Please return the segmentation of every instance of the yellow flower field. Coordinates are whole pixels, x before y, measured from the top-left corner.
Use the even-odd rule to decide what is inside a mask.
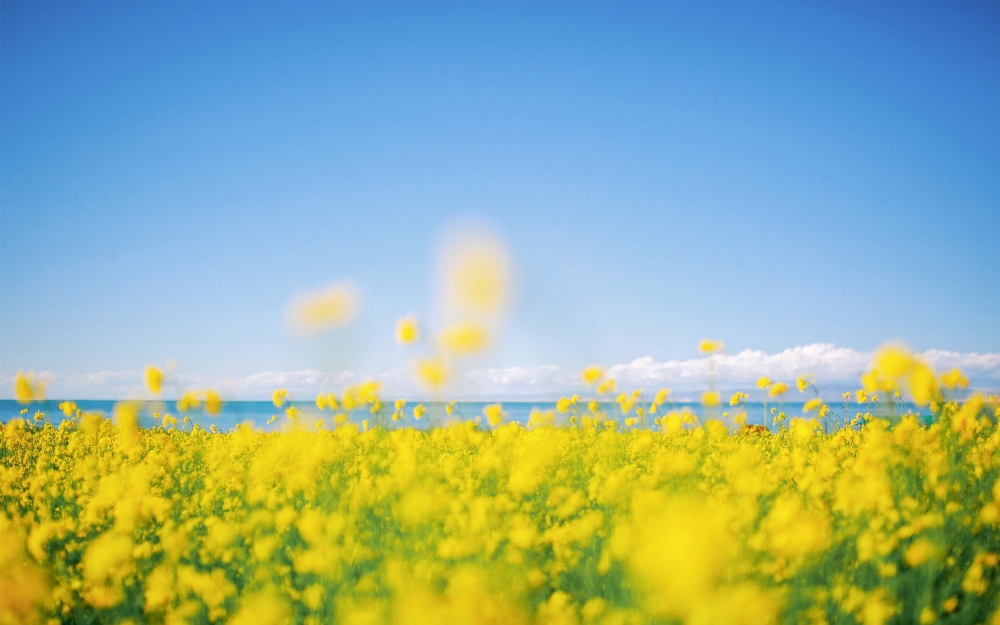
[[[916,360],[889,350],[865,384],[926,394],[936,416],[931,426],[910,415],[890,420],[864,414],[826,433],[817,419],[779,419],[774,431],[672,412],[660,416],[636,394],[619,396],[621,411],[613,416],[575,396],[559,403],[560,416],[536,414],[528,426],[504,422],[501,406],[489,406],[485,418],[424,429],[386,425],[362,427],[339,418],[328,428],[300,424],[293,407],[283,432],[266,432],[244,425],[226,433],[182,426],[166,415],[155,429],[140,429],[126,405],[111,421],[73,411],[59,427],[17,420],[3,426],[0,453],[1,622],[6,623],[699,623],[1000,623],[1000,435],[997,399],[974,396],[963,403],[948,400]],[[365,406],[382,403],[369,387]],[[583,375],[596,385],[601,376],[588,370]]]

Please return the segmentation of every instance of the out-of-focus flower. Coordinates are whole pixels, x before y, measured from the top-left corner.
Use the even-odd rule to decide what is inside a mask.
[[[299,331],[310,334],[350,323],[357,317],[361,306],[361,298],[355,286],[348,282],[341,282],[324,289],[303,295],[294,300],[289,309],[289,314],[292,325]]]
[[[205,410],[209,415],[216,416],[221,413],[223,402],[220,395],[215,391],[211,389],[207,389],[205,392]]]
[[[710,354],[721,352],[724,348],[724,344],[722,341],[714,340],[704,339],[700,341],[698,348],[701,353]]]
[[[770,397],[777,397],[784,394],[788,391],[788,385],[783,382],[776,382],[771,385],[768,393]]]
[[[445,328],[441,333],[440,340],[442,347],[448,352],[456,356],[462,356],[474,354],[482,351],[489,345],[489,334],[486,328],[478,324],[466,322],[455,324]]]
[[[710,390],[704,392],[701,399],[702,404],[706,407],[715,407],[720,405],[720,396],[719,392]]]
[[[275,407],[279,408],[283,407],[285,403],[288,399],[289,395],[287,390],[283,388],[279,388],[274,391],[272,395],[272,402]]]
[[[164,376],[162,370],[153,365],[148,365],[145,369],[145,382],[148,389],[153,395],[157,395],[161,392]]]
[[[433,359],[424,359],[416,361],[414,367],[417,380],[426,388],[430,390],[435,391],[442,389],[447,383],[450,377],[450,372],[446,364],[440,359],[435,358]]]
[[[763,389],[767,389],[771,387],[774,383],[769,378],[765,376],[758,379],[756,383],[757,387]]]
[[[35,373],[25,373],[19,370],[15,376],[15,398],[17,402],[24,404],[30,403],[34,401],[44,401],[45,397],[44,388],[44,382],[36,380]]]
[[[483,411],[488,423],[492,427],[496,427],[502,424],[504,417],[503,409],[500,403],[484,406]]]
[[[819,409],[823,404],[822,400],[817,397],[809,400],[803,405],[803,412],[809,412]]]
[[[581,373],[581,377],[584,383],[590,386],[592,386],[600,382],[605,376],[605,370],[601,367],[597,365],[593,365],[584,369]]]
[[[445,307],[450,317],[471,318],[496,317],[504,312],[509,299],[511,276],[511,261],[505,245],[496,235],[481,229],[461,229],[451,233],[442,250],[440,257],[440,266]]]
[[[953,390],[957,388],[968,388],[968,380],[957,367],[951,371],[941,375],[941,383],[947,388]]]
[[[407,345],[419,340],[419,326],[417,318],[413,314],[398,320],[396,326],[396,341],[401,345]]]

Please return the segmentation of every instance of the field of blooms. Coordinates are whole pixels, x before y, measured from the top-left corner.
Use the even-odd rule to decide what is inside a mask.
[[[608,623],[1000,623],[1000,408],[995,397],[954,401],[951,390],[964,383],[958,371],[941,377],[903,350],[883,350],[864,382],[870,388],[846,395],[842,416],[818,400],[806,409],[811,418],[775,414],[774,428],[740,425],[741,392],[715,420],[665,409],[661,395],[647,404],[639,393],[619,395],[614,414],[577,396],[561,400],[555,413],[536,413],[527,426],[505,422],[502,406],[490,406],[480,418],[420,429],[406,425],[423,407],[381,403],[375,384],[317,398],[331,417],[306,424],[294,408],[287,411],[283,430],[267,433],[247,423],[229,432],[202,429],[164,413],[154,428],[137,427],[137,404],[122,404],[112,419],[82,413],[67,402],[62,425],[20,418],[3,426],[0,441],[0,622],[5,623]],[[933,420],[868,411],[877,392],[889,397],[897,387],[933,411]],[[376,418],[363,424],[348,419],[344,399]],[[187,397],[179,413],[219,400]],[[31,399],[32,380],[19,377],[20,397]],[[597,369],[583,372],[595,388],[606,383]],[[722,403],[711,390],[703,398],[707,410]],[[779,384],[762,378],[759,386],[769,393]]]

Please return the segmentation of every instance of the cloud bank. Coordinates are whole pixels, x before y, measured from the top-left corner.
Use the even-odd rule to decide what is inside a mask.
[[[670,387],[679,399],[696,397],[714,379],[716,388],[750,390],[761,375],[788,382],[803,373],[815,375],[820,389],[830,397],[857,387],[860,374],[870,366],[873,354],[822,342],[787,349],[774,353],[748,349],[732,355],[720,354],[710,358],[658,361],[648,356],[607,367],[608,375],[617,380],[619,390],[641,388],[651,391],[663,387]],[[320,392],[338,391],[347,385],[372,378],[382,381],[385,397],[427,398],[415,384],[407,371],[397,370],[378,374],[352,371],[333,373],[312,369],[293,371],[268,371],[240,378],[230,378],[168,373],[163,395],[169,399],[186,389],[212,387],[219,390],[230,400],[268,399],[275,388],[287,388],[297,399],[308,399]],[[578,371],[557,365],[540,365],[469,370],[460,374],[454,387],[446,394],[448,399],[483,400],[553,399],[561,395],[585,392]],[[141,398],[144,393],[142,371],[105,371],[95,373],[72,375],[44,372],[39,375],[47,380],[48,396],[54,398],[91,399]],[[969,379],[971,387],[986,391],[1000,390],[1000,353],[964,353],[932,349],[920,354],[939,372],[960,368]],[[12,397],[14,375],[10,372],[0,375],[3,399]]]

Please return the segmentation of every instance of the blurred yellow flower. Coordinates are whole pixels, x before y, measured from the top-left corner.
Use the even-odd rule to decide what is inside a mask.
[[[215,391],[211,389],[207,389],[205,392],[205,410],[209,415],[216,416],[221,413],[223,402],[220,395]]]
[[[508,301],[510,286],[511,263],[506,247],[498,237],[484,230],[463,230],[454,232],[444,246],[440,258],[440,264],[444,293],[444,303],[451,316],[472,317],[494,316],[504,312]]]
[[[604,394],[611,393],[615,392],[616,388],[616,381],[611,378],[607,378],[600,383],[595,391],[599,394]]]
[[[439,390],[445,386],[449,380],[450,374],[448,367],[441,359],[423,359],[415,362],[414,369],[418,382],[426,388],[434,391]]]
[[[698,348],[701,353],[712,354],[720,352],[724,349],[724,344],[722,341],[714,340],[704,339],[700,341]]]
[[[44,383],[35,379],[34,373],[25,373],[18,371],[15,376],[15,398],[17,402],[24,404],[30,403],[34,401],[44,401],[45,397],[44,388]]]
[[[715,407],[720,405],[721,400],[719,392],[710,390],[704,392],[701,398],[701,403],[706,407]]]
[[[441,332],[440,341],[443,348],[448,352],[457,356],[469,355],[483,351],[489,344],[489,333],[485,327],[471,323],[459,323],[447,327]]]
[[[355,319],[360,309],[361,300],[357,290],[351,283],[341,282],[325,289],[305,294],[295,299],[289,309],[290,319],[295,329],[307,333],[315,333],[330,328],[348,324]]]
[[[808,400],[803,406],[803,412],[809,412],[819,409],[823,404],[822,400],[819,397]]]
[[[789,390],[788,385],[783,382],[776,382],[771,385],[768,393],[770,397],[777,397],[784,394]]]
[[[762,377],[757,380],[756,384],[759,388],[763,389],[767,389],[771,387],[774,383],[767,377]]]
[[[419,336],[419,327],[417,319],[413,314],[398,320],[396,326],[396,342],[402,345],[408,345],[418,340]]]
[[[289,396],[288,391],[283,388],[279,388],[274,391],[272,395],[272,402],[275,407],[279,408],[283,407]]]
[[[504,417],[503,409],[501,404],[497,403],[488,405],[483,408],[484,415],[486,416],[488,424],[492,427],[497,427],[502,424]]]
[[[145,369],[145,382],[148,389],[153,395],[158,395],[161,391],[164,376],[162,370],[153,365],[148,365]]]
[[[593,365],[584,369],[581,373],[581,377],[585,384],[589,386],[595,385],[603,379],[605,375],[605,371],[601,366]]]
[[[968,380],[957,367],[951,371],[941,375],[941,383],[947,388],[953,390],[957,388],[968,388]]]

